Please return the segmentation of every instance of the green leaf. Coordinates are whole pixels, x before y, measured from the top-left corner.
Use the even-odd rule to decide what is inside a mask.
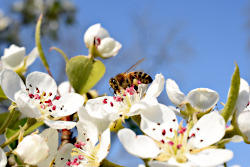
[[[19,118],[21,114],[19,111],[15,111],[15,112],[12,117],[11,120],[11,122],[8,126],[8,127],[13,128],[14,124],[16,124],[17,123]],[[9,112],[4,113],[0,114],[0,127],[3,125],[9,114]],[[18,126],[17,128],[19,128]]]
[[[0,85],[0,98],[1,100],[8,99],[5,95]]]
[[[238,65],[235,62],[236,67],[231,80],[231,84],[229,92],[229,95],[227,101],[223,110],[222,111],[221,115],[224,117],[225,121],[226,122],[227,122],[229,118],[233,113],[235,109],[235,106],[237,101],[240,85],[240,73]]]
[[[7,140],[8,139],[18,132],[20,130],[18,129],[15,130],[7,128],[5,132],[5,136]],[[15,149],[18,143],[18,141],[16,140],[12,142],[9,144],[9,146],[13,151]]]
[[[14,122],[10,127],[13,129],[19,129],[19,126],[22,126],[23,127],[27,121],[27,118],[22,118],[24,119],[21,119],[17,121]]]
[[[69,81],[72,86],[77,93],[82,94],[88,92],[91,88],[95,86],[97,82],[101,79],[105,72],[105,67],[101,61],[97,60],[93,60],[92,58],[84,56],[75,56],[68,61],[66,65],[66,72],[69,79]]]

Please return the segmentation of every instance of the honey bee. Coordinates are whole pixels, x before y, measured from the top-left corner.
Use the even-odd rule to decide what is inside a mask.
[[[132,86],[133,84],[136,91],[138,89],[137,84],[138,86],[138,83],[148,84],[152,82],[152,78],[147,74],[143,72],[132,71],[135,67],[139,65],[141,62],[145,60],[145,59],[146,58],[142,59],[129,68],[126,72],[122,73],[121,73],[117,75],[113,78],[112,77],[109,81],[110,86],[113,88],[115,94],[123,91],[127,88]]]

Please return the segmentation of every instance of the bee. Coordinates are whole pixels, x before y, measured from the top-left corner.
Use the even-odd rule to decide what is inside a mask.
[[[146,60],[144,59],[146,58],[142,59],[129,68],[126,72],[122,73],[121,73],[117,75],[113,78],[112,77],[109,81],[110,86],[113,88],[115,94],[118,93],[122,92],[127,88],[132,86],[133,84],[136,91],[138,89],[137,84],[138,86],[138,83],[148,84],[152,82],[152,78],[147,74],[143,72],[133,71],[131,71],[143,61]]]

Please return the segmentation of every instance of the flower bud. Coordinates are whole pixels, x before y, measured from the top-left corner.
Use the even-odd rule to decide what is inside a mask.
[[[27,136],[19,143],[17,147],[13,152],[14,154],[18,156],[20,160],[21,160],[26,164],[32,165],[36,165],[43,161],[45,159],[46,159],[49,154],[49,148],[47,142],[44,138],[39,135],[35,134],[30,134],[32,135]]]

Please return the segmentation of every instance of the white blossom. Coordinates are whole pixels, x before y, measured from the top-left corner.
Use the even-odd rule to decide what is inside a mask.
[[[96,118],[114,121],[118,119],[119,117],[123,119],[123,120],[128,117],[130,116],[137,115],[141,114],[146,107],[150,104],[154,104],[157,103],[156,97],[158,97],[164,88],[164,84],[165,80],[162,74],[156,74],[155,79],[149,87],[148,86],[147,84],[139,84],[137,90],[135,90],[134,86],[131,87],[126,89],[123,93],[118,93],[113,96],[107,96],[99,97],[95,99],[91,99],[87,101],[86,106],[87,111],[88,111],[91,116]]]
[[[199,88],[191,90],[185,97],[185,94],[184,93],[180,91],[179,87],[174,80],[170,79],[167,79],[166,82],[166,88],[167,94],[170,100],[176,107],[180,109],[179,111],[178,109],[171,108],[177,115],[182,116],[183,116],[180,112],[180,110],[182,110],[186,110],[186,104],[188,103],[199,112],[201,111],[204,112],[210,110],[215,106],[219,99],[219,96],[217,92],[207,88]]]
[[[34,72],[28,75],[26,79],[26,86],[23,82],[19,76],[14,72],[10,70],[4,70],[1,74],[1,86],[6,96],[11,100],[15,102],[20,111],[25,115],[32,118],[36,118],[40,121],[44,121],[46,124],[52,128],[59,129],[69,129],[73,128],[76,124],[75,122],[67,121],[57,121],[59,118],[70,115],[76,112],[79,108],[84,103],[84,99],[81,95],[74,93],[68,93],[61,97],[56,96],[57,91],[57,87],[56,83],[52,77],[47,74],[39,72]]]
[[[1,63],[2,69],[10,69],[16,71],[21,71],[21,73],[24,73],[29,66],[33,63],[38,56],[38,51],[36,47],[31,51],[29,55],[25,56],[26,55],[26,51],[25,47],[19,47],[13,44],[8,48],[4,49],[4,54],[1,58]]]
[[[218,149],[212,145],[221,140],[225,133],[225,122],[222,116],[220,116],[216,111],[205,115],[189,130],[185,127],[183,127],[181,122],[178,129],[178,124],[177,119],[173,111],[166,106],[159,104],[150,107],[142,113],[141,129],[147,135],[136,135],[131,129],[123,129],[118,132],[118,136],[125,149],[132,155],[142,158],[152,158],[155,160],[148,163],[151,166],[190,166],[215,166],[225,162],[232,158],[233,154],[230,150],[222,149]]]
[[[60,164],[66,166],[79,166],[81,167],[86,166],[97,167],[99,166],[101,161],[106,157],[109,152],[110,144],[110,131],[108,127],[108,125],[99,129],[99,127],[96,119],[93,119],[88,113],[84,107],[81,107],[79,111],[78,110],[79,121],[77,127],[78,132],[77,143],[76,141],[75,146],[73,149],[73,145],[69,145],[65,148],[64,152],[57,156],[55,160],[55,164]]]
[[[26,164],[32,165],[36,165],[43,161],[44,160],[49,156],[49,147],[47,142],[45,138],[44,138],[39,135],[35,134],[31,134],[23,138],[23,140],[19,143],[17,147],[13,152],[14,154],[18,156],[18,158],[24,162]]]
[[[97,50],[103,58],[108,58],[117,55],[118,51],[119,51],[122,45],[117,41],[110,37],[108,31],[102,27],[101,28],[101,24],[96,24],[91,26],[87,29],[87,30],[84,35],[84,41],[87,47],[88,48],[89,48],[94,45],[97,49]]]

